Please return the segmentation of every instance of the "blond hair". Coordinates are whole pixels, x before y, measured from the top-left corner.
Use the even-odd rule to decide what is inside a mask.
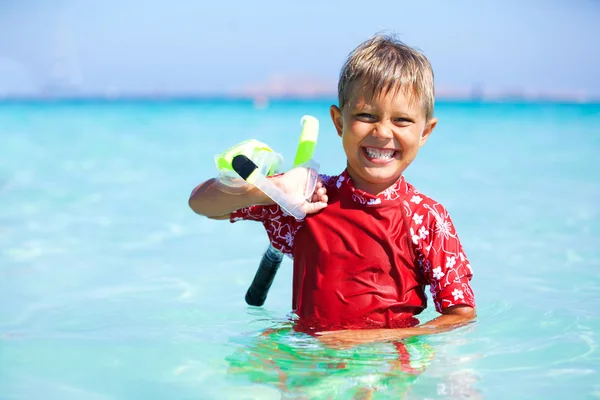
[[[372,95],[379,94],[386,94],[393,89],[395,93],[402,88],[411,102],[415,100],[420,100],[427,120],[433,117],[434,101],[434,77],[431,65],[427,58],[421,53],[389,35],[375,35],[358,46],[350,53],[340,73],[338,87],[338,97],[340,110],[344,107],[358,84],[363,85],[359,88]]]

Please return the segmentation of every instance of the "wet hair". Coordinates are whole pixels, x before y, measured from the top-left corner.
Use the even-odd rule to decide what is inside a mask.
[[[377,95],[386,95],[391,91],[395,94],[402,89],[410,102],[420,101],[428,121],[433,116],[434,104],[434,74],[429,60],[420,52],[408,46],[391,35],[375,35],[359,45],[350,53],[341,70],[338,85],[338,98],[340,110],[344,107],[356,90],[362,90],[367,97]]]

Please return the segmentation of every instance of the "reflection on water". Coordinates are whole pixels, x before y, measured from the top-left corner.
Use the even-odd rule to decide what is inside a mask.
[[[285,399],[396,399],[410,395],[410,388],[423,372],[427,370],[435,356],[434,348],[421,338],[412,338],[401,341],[375,343],[342,350],[327,347],[316,338],[304,333],[294,331],[292,325],[282,323],[277,327],[266,329],[251,335],[245,335],[237,338],[237,345],[234,352],[227,357],[229,377],[238,384],[253,383],[267,386],[276,389]],[[468,386],[477,380],[469,371],[458,371],[440,380],[436,388],[437,394],[447,396],[470,394],[470,398],[477,393]]]

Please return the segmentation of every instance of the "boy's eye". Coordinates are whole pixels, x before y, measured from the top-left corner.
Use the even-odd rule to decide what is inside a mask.
[[[395,121],[400,124],[408,124],[413,122],[413,121],[407,118],[402,118],[403,117],[399,118],[395,118],[397,119]]]
[[[376,118],[376,117],[371,114],[365,113],[360,113],[356,115],[357,119],[367,122],[371,122],[377,119]]]

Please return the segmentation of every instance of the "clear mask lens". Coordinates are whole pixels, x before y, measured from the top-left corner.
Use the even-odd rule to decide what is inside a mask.
[[[283,167],[284,160],[282,155],[273,151],[268,145],[253,139],[238,144],[219,154],[215,155],[214,159],[218,172],[217,180],[222,187],[222,190],[229,193],[244,193],[248,188],[248,184],[232,169],[231,162],[234,157],[239,154],[243,154],[254,162],[258,167],[258,169],[263,175],[268,176],[279,173]]]

